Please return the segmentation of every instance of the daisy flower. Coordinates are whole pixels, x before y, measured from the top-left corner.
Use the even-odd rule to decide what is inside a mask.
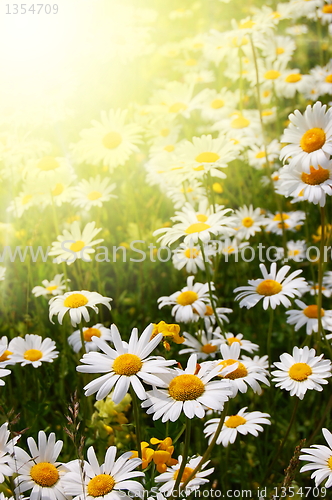
[[[303,200],[307,200],[311,203],[318,204],[322,207],[326,205],[326,196],[332,196],[332,162],[327,162],[324,168],[319,165],[316,167],[310,166],[310,173],[303,171],[302,164],[291,165],[287,165],[280,170],[277,192],[286,196],[301,196]]]
[[[265,148],[263,144],[258,145],[252,144],[247,152],[248,156],[248,163],[253,167],[260,170],[266,166],[268,161],[271,166],[274,160],[278,158],[280,151],[280,145],[277,140],[273,140],[270,144],[268,144],[266,148],[266,153]]]
[[[266,220],[265,216],[260,208],[254,209],[252,205],[248,206],[250,207],[244,206],[240,208],[233,213],[236,218],[236,223],[235,221],[237,231],[236,236],[240,239],[248,239],[256,233],[261,231],[261,227],[265,224]]]
[[[286,311],[287,317],[287,323],[295,326],[294,328],[297,332],[302,326],[306,325],[306,333],[309,335],[318,331],[318,308],[316,304],[308,305],[308,306],[300,300],[295,300],[296,304],[300,309]],[[321,316],[322,326],[324,330],[332,331],[332,310],[325,310],[321,308]]]
[[[65,500],[66,498],[63,488],[63,477],[67,470],[57,459],[61,451],[63,444],[60,440],[56,441],[55,434],[51,433],[48,438],[43,430],[38,432],[38,445],[32,437],[28,437],[27,441],[31,456],[25,451],[19,447],[15,446],[14,448],[16,471],[18,475],[14,480],[16,485],[15,494],[19,494],[32,489],[29,497],[38,500],[48,500],[51,498],[55,500]]]
[[[325,277],[324,275],[323,280],[322,293],[325,297],[330,298],[332,294],[332,285],[329,281],[325,281]],[[319,288],[318,284],[311,281],[308,282],[308,287],[307,292],[310,292],[310,295],[314,296],[319,294]]]
[[[209,302],[209,290],[208,283],[203,284],[196,282],[194,285],[194,276],[189,276],[187,279],[187,286],[169,296],[163,296],[158,299],[159,309],[165,306],[174,305],[171,312],[175,319],[176,322],[184,322],[186,323],[195,321],[195,313],[202,317],[204,316],[206,310],[206,306]],[[212,282],[211,286],[214,291],[214,286]]]
[[[260,264],[260,268],[263,275],[263,279],[248,280],[249,286],[237,287],[233,293],[240,292],[235,298],[235,300],[240,300],[240,307],[252,308],[263,298],[263,308],[266,309],[270,306],[274,310],[281,302],[285,307],[289,307],[291,303],[288,297],[301,296],[303,290],[307,284],[304,278],[296,278],[303,270],[295,271],[285,278],[291,266],[284,266],[277,272],[276,263],[272,263],[269,274],[264,264]]]
[[[159,491],[167,496],[171,495],[173,491],[176,495],[178,493],[174,491],[174,487],[178,476],[182,461],[182,456],[178,456],[178,464],[168,468],[166,472],[160,475],[155,478],[156,483],[165,483],[161,486]],[[214,471],[214,467],[206,470],[203,469],[211,462],[209,461],[204,463],[200,472],[196,473],[192,480],[186,485],[185,494],[189,495],[192,491],[197,490],[200,486],[209,482],[209,480],[205,478]],[[201,455],[190,459],[186,465],[179,485],[179,491],[182,485],[190,476],[202,458]]]
[[[87,224],[81,232],[78,221],[75,221],[71,224],[69,232],[66,228],[63,232],[63,234],[57,237],[57,241],[52,243],[52,247],[48,255],[53,256],[57,256],[54,260],[55,263],[60,263],[65,262],[69,265],[76,261],[76,259],[81,259],[86,262],[91,262],[90,254],[95,253],[95,249],[92,247],[104,241],[103,239],[94,240],[95,236],[102,230],[101,228],[97,229],[94,221]]]
[[[180,238],[184,237],[184,244],[193,245],[199,241],[206,242],[210,240],[212,235],[217,235],[230,236],[234,234],[234,218],[226,215],[233,211],[232,210],[219,208],[215,214],[211,209],[210,215],[197,213],[190,205],[186,205],[181,212],[177,212],[177,215],[171,218],[174,222],[179,222],[170,228],[162,228],[154,231],[153,235],[157,236],[163,233],[166,233],[159,237],[157,241],[164,245],[170,245]]]
[[[89,180],[83,179],[78,185],[74,194],[73,205],[88,210],[95,206],[102,207],[103,203],[108,201],[112,198],[116,198],[117,196],[110,193],[116,188],[116,184],[110,184],[110,178],[106,178],[101,179],[100,175],[97,175],[94,179],[92,176]]]
[[[263,432],[263,427],[259,424],[265,424],[270,425],[271,423],[269,419],[270,415],[267,413],[263,413],[258,411],[252,412],[246,412],[247,407],[244,407],[235,415],[228,416],[226,417],[220,433],[216,442],[217,445],[221,444],[225,447],[235,442],[238,434],[244,435],[251,434],[257,437],[259,432]],[[220,422],[219,418],[209,420],[205,424],[204,433],[206,437],[210,436],[209,443],[211,442]]]
[[[281,149],[280,159],[289,160],[289,164],[294,167],[299,162],[306,173],[310,174],[310,165],[317,169],[319,165],[323,167],[329,159],[332,152],[332,130],[331,107],[327,112],[325,105],[318,101],[313,106],[308,105],[303,115],[298,109],[289,115],[290,125],[285,129],[284,134],[281,139],[281,143],[289,143]]]
[[[104,464],[100,465],[92,445],[87,452],[88,461],[83,461],[83,470],[82,472],[80,460],[75,460],[67,464],[69,471],[66,475],[64,481],[64,488],[66,495],[73,497],[73,500],[95,500],[95,498],[106,500],[129,500],[134,497],[126,495],[123,490],[128,490],[140,497],[143,492],[143,486],[137,481],[131,479],[135,477],[144,476],[144,472],[134,471],[142,462],[140,458],[131,458],[132,452],[126,452],[116,459],[117,448],[111,445],[106,451]]]
[[[13,340],[12,339],[9,343],[8,341],[8,337],[4,336],[0,338],[0,367],[3,368],[11,364],[15,364],[15,362],[11,360],[11,356],[13,353],[12,348],[12,344]]]
[[[43,187],[43,192],[48,191],[50,194],[55,185],[59,182],[64,182],[69,185],[76,177],[74,170],[68,159],[63,157],[45,156],[37,160],[33,159],[28,161],[25,168],[23,170],[23,176],[26,176],[27,180],[36,183],[40,182]]]
[[[290,260],[292,260],[296,262],[302,262],[306,257],[306,241],[304,240],[299,240],[295,241],[293,240],[289,240],[291,241],[287,241],[287,256],[285,260],[285,261]]]
[[[91,327],[83,327],[83,334],[86,352],[98,350],[98,346],[93,342],[92,337],[97,337],[105,341],[112,341],[112,337],[110,329],[103,326],[103,325],[99,323]],[[75,330],[68,338],[68,343],[76,353],[80,351],[82,347],[80,330]]]
[[[290,391],[291,396],[295,395],[302,400],[307,390],[312,390],[323,391],[322,384],[328,384],[327,378],[331,376],[331,360],[322,360],[323,354],[319,356],[315,356],[316,352],[314,348],[310,349],[306,345],[303,349],[294,346],[292,355],[285,353],[280,356],[280,361],[273,364],[279,369],[272,372],[275,377],[271,380],[276,383],[276,387]]]
[[[10,344],[10,348],[13,352],[10,357],[10,362],[19,363],[23,366],[30,364],[35,368],[41,366],[42,362],[47,362],[52,363],[58,356],[59,352],[55,350],[56,346],[55,342],[49,338],[42,339],[41,335],[27,334],[24,338],[20,337],[13,338]]]
[[[267,220],[265,228],[266,232],[272,232],[282,236],[283,230],[287,230],[294,231],[303,225],[305,218],[305,213],[302,211],[294,211],[292,212],[278,212],[275,214],[271,214]]]
[[[251,342],[251,341],[244,339],[242,334],[241,333],[234,335],[233,333],[229,332],[225,333],[225,337],[222,337],[222,343],[228,344],[230,347],[234,342],[239,344],[240,345],[240,349],[248,352],[251,353],[258,350],[259,346],[256,344]]]
[[[201,359],[204,360],[210,357],[214,358],[216,353],[219,351],[218,347],[223,341],[220,337],[216,336],[214,332],[212,326],[206,332],[203,330],[198,330],[195,337],[191,335],[187,332],[182,332],[185,339],[183,346],[186,348],[180,350],[179,354],[194,353],[197,355],[197,359]]]
[[[112,298],[103,297],[102,295],[97,292],[91,292],[84,290],[80,291],[74,291],[68,292],[63,295],[54,297],[49,302],[49,320],[54,324],[51,318],[55,315],[58,315],[58,320],[61,325],[64,315],[68,310],[73,327],[77,325],[82,321],[82,316],[85,321],[90,321],[90,316],[87,307],[92,308],[97,314],[98,312],[97,304],[102,304],[111,309],[109,302],[113,300]]]
[[[167,386],[167,389],[158,389],[154,386],[153,390],[147,393],[148,399],[141,404],[142,408],[147,408],[147,414],[153,414],[153,421],[162,418],[162,423],[170,420],[173,422],[178,419],[182,411],[187,417],[191,419],[195,417],[203,418],[207,409],[212,409],[216,411],[222,410],[224,404],[229,398],[231,394],[228,381],[220,381],[222,380],[211,381],[220,371],[218,367],[211,370],[211,363],[205,363],[197,372],[197,354],[192,354],[188,361],[187,368],[184,370],[177,368],[162,376]]]
[[[141,142],[140,137],[141,128],[134,123],[126,124],[127,110],[116,109],[118,110],[111,109],[108,113],[104,111],[101,112],[101,122],[94,120],[92,122],[92,128],[82,130],[80,134],[81,139],[76,145],[72,146],[73,153],[80,162],[86,162],[95,165],[102,163],[108,166],[111,171],[118,166],[124,165],[133,152],[139,152],[137,144]]]
[[[299,472],[314,471],[311,475],[311,478],[315,480],[315,484],[317,488],[326,478],[325,488],[330,488],[332,485],[332,433],[327,429],[323,427],[322,432],[326,441],[328,446],[322,445],[313,445],[308,448],[302,448],[301,452],[306,453],[299,456],[299,460],[304,460],[310,462],[310,463],[303,466]]]
[[[5,476],[12,476],[15,471],[15,462],[12,457],[13,452],[13,448],[20,436],[17,436],[12,439],[8,441],[10,436],[10,432],[8,429],[8,424],[6,421],[0,428],[0,481],[2,484],[5,480]]]
[[[215,325],[217,320],[210,302],[206,305],[206,309],[203,317],[204,319],[205,328],[207,329],[211,326]],[[216,308],[215,308],[219,322],[222,323],[224,322],[229,323],[229,318],[225,315],[233,312],[233,310],[229,308],[218,307]],[[198,321],[200,317],[198,314],[195,314],[194,319],[194,321]]]
[[[230,381],[230,385],[232,392],[231,398],[235,398],[239,390],[242,393],[246,393],[249,385],[256,394],[261,394],[262,390],[258,382],[270,385],[265,375],[266,371],[262,367],[251,360],[243,358],[239,359],[240,353],[240,346],[238,342],[234,342],[229,346],[225,344],[221,345],[220,348],[222,359],[214,362],[219,371],[219,376]]]
[[[181,243],[174,251],[172,259],[174,267],[179,270],[185,267],[187,273],[196,274],[199,269],[204,271],[205,267],[204,261],[201,253],[201,249],[197,246],[186,245],[185,243]],[[205,253],[206,260],[211,266],[212,262],[207,255],[215,252],[206,250]]]
[[[102,353],[90,352],[84,355],[80,361],[86,365],[76,367],[77,371],[85,373],[105,373],[102,376],[92,381],[84,387],[86,396],[96,393],[96,400],[98,401],[106,397],[114,387],[114,391],[111,396],[114,403],[116,404],[120,403],[127,393],[130,385],[138,397],[142,400],[146,399],[146,392],[142,382],[152,385],[163,385],[163,381],[154,374],[165,374],[169,371],[168,367],[176,362],[172,360],[166,360],[159,356],[148,357],[162,339],[162,334],[160,333],[151,340],[153,325],[151,324],[145,329],[139,339],[137,328],[133,328],[129,341],[128,346],[124,346],[117,327],[113,324],[111,327],[111,334],[115,349],[113,349],[104,341],[97,337],[92,337],[94,343],[98,346]]]
[[[66,281],[67,280],[63,279],[64,274],[57,274],[52,281],[45,280],[41,281],[43,286],[36,286],[32,289],[32,293],[33,293],[35,297],[53,295],[53,296],[57,295],[61,295],[66,288]],[[71,281],[68,278],[67,281]]]

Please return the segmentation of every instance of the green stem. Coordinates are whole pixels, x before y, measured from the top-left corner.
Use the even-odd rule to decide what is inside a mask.
[[[274,309],[270,308],[270,316],[268,333],[267,338],[267,352],[270,365],[271,365],[271,342],[273,325],[274,313]]]
[[[320,254],[318,266],[318,295],[317,299],[318,315],[318,320],[317,341],[317,348],[319,349],[323,329],[322,324],[322,292],[323,270],[324,251],[325,235],[325,207],[320,207],[321,221],[321,233],[320,250]]]
[[[86,354],[85,342],[84,338],[83,327],[81,323],[80,325],[80,337],[82,345],[81,350],[82,348],[83,354]]]
[[[216,443],[223,426],[225,418],[227,414],[228,410],[229,401],[225,403],[220,419],[218,426],[211,442],[202,457],[200,461],[196,467],[187,479],[183,482],[182,489],[184,490],[188,484],[195,476],[201,469],[202,467],[208,459]]]
[[[186,430],[184,448],[181,465],[178,472],[178,476],[177,476],[173,491],[175,494],[175,498],[179,497],[178,492],[179,488],[183,474],[184,471],[187,463],[189,451],[190,438],[191,432],[191,421],[192,420],[187,417],[186,418]],[[173,500],[174,496],[173,492],[169,500]],[[184,489],[185,485],[185,481],[182,487]]]
[[[132,399],[133,409],[135,424],[135,429],[137,446],[138,456],[141,460],[142,458],[142,454],[141,441],[142,443],[141,435],[141,431],[139,417],[139,411],[137,395],[136,394],[132,387],[131,386],[130,391]]]

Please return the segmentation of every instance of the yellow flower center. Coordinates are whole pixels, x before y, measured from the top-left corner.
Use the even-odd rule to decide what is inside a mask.
[[[36,361],[42,358],[43,354],[40,350],[36,349],[30,349],[24,352],[24,359],[31,361]]]
[[[266,156],[265,151],[258,151],[260,152],[256,153],[255,158],[259,159],[267,157]]]
[[[57,169],[59,166],[59,164],[54,157],[46,156],[40,160],[37,165],[37,168],[43,171],[48,171]]]
[[[172,398],[178,401],[183,401],[194,400],[201,396],[205,392],[205,387],[203,383],[200,378],[194,375],[188,374],[184,374],[176,377],[170,382],[169,389],[169,393]]]
[[[23,204],[21,205],[24,205],[28,203],[29,203],[32,198],[32,195],[25,195],[22,199],[21,203]]]
[[[248,228],[252,226],[254,223],[253,219],[250,217],[246,217],[242,219],[242,224],[243,226]]]
[[[296,83],[302,79],[302,75],[300,74],[295,73],[293,74],[289,74],[285,79],[286,82],[289,83]]]
[[[169,152],[173,152],[175,148],[175,146],[171,144],[170,144],[164,147],[165,152],[166,151]]]
[[[211,105],[210,103],[211,108],[215,109],[219,109],[224,106],[224,101],[220,99],[214,99],[211,103]]]
[[[91,340],[93,336],[100,337],[101,335],[101,333],[99,329],[90,327],[92,328],[90,328],[86,329],[83,333],[84,340],[87,342],[91,342]]]
[[[223,188],[221,184],[217,182],[216,182],[214,183],[213,183],[212,187],[214,192],[221,194],[223,192]]]
[[[117,132],[115,131],[111,131],[105,135],[102,141],[103,146],[108,149],[116,149],[122,142],[122,136]]]
[[[274,80],[278,78],[281,74],[279,71],[275,70],[269,70],[264,74],[264,78],[268,80]]]
[[[308,305],[303,311],[304,315],[308,317],[309,318],[318,318],[318,306],[316,305]],[[324,309],[321,309],[321,316],[322,318],[325,314],[325,313]]]
[[[196,214],[196,219],[200,222],[206,222],[208,220],[208,216],[207,216],[204,214]]]
[[[227,420],[225,420],[225,426],[229,428],[235,428],[246,423],[247,421],[246,419],[241,416],[237,415],[235,415],[227,418]]]
[[[42,487],[51,487],[58,481],[59,477],[59,473],[57,469],[54,465],[47,462],[40,462],[40,463],[33,465],[30,471],[30,475],[33,481]]]
[[[230,366],[236,363],[238,363],[238,367],[232,372],[222,378],[225,378],[233,380],[238,378],[242,378],[246,376],[247,376],[248,372],[246,367],[244,366],[242,362],[232,359],[228,359],[220,362],[219,364],[222,368],[223,369],[228,366]]]
[[[51,286],[46,287],[46,290],[50,292],[55,291],[53,290],[57,289],[57,286],[55,285]]]
[[[290,218],[286,213],[282,213],[282,214],[279,213],[274,216],[273,221],[283,221]]]
[[[233,119],[230,125],[232,129],[242,129],[247,127],[250,125],[250,121],[244,117],[242,116],[238,116],[237,118]]]
[[[237,342],[241,345],[242,345],[241,341],[238,338],[234,337],[229,337],[228,339],[227,337],[227,342],[230,346],[231,345],[235,342]]]
[[[160,135],[163,137],[167,137],[169,135],[170,131],[170,129],[168,128],[163,128],[162,130],[161,128]]]
[[[193,469],[189,467],[185,467],[181,478],[181,483],[185,481],[189,478],[192,473],[194,469]],[[176,480],[178,476],[179,472],[179,468],[178,470],[176,470],[173,476],[173,479]]]
[[[88,194],[87,198],[91,201],[97,200],[98,199],[102,197],[102,193],[101,193],[98,191],[92,191]]]
[[[178,113],[187,109],[187,105],[181,102],[177,102],[173,104],[169,107],[169,112],[172,113]]]
[[[200,153],[195,159],[198,163],[213,163],[219,160],[220,156],[217,154],[213,152],[202,152],[204,153]]]
[[[74,252],[78,252],[82,250],[85,246],[85,243],[83,241],[79,240],[77,240],[77,241],[71,244],[69,248],[70,248],[70,250]]]
[[[266,296],[271,296],[280,293],[282,290],[282,285],[278,282],[274,280],[268,279],[263,281],[257,286],[256,291],[258,294]]]
[[[63,193],[64,189],[64,185],[60,183],[57,183],[54,189],[52,190],[51,191],[52,196],[58,196]]]
[[[183,291],[177,298],[177,303],[183,306],[191,305],[192,304],[197,300],[199,299],[199,298],[198,294],[192,291]]]
[[[300,145],[304,152],[310,153],[317,150],[322,148],[326,140],[326,136],[324,130],[320,128],[311,128],[304,133],[300,141]]]
[[[217,350],[217,346],[213,345],[210,343],[203,345],[201,349],[201,353],[202,352],[206,354],[210,354],[213,353]]]
[[[184,253],[185,257],[188,258],[192,258],[194,259],[198,257],[200,253],[200,251],[194,248],[188,248]]]
[[[0,356],[0,362],[3,362],[8,360],[10,355],[14,353],[8,350],[4,350],[6,351]]]
[[[262,116],[264,116],[262,117],[269,116],[273,115],[273,112],[270,110],[265,110],[262,112]],[[264,156],[266,156],[265,154],[264,152]]]
[[[301,180],[305,183],[309,185],[318,185],[323,183],[328,179],[329,179],[330,174],[328,169],[325,169],[320,166],[318,166],[318,170],[312,166],[310,166],[310,174],[308,174],[304,172],[302,172],[301,176]]]
[[[326,82],[328,83],[332,83],[332,74],[330,74],[326,76],[325,81]],[[332,5],[331,6],[332,8]]]
[[[242,29],[250,29],[257,23],[253,22],[255,21],[249,20],[248,21],[240,23],[239,28]]]
[[[276,55],[280,55],[284,53],[285,51],[285,49],[281,47],[278,47],[276,50]]]
[[[304,363],[294,363],[289,370],[289,377],[296,381],[301,381],[305,380],[309,377],[308,376],[312,374],[312,370],[310,366],[308,364]]]
[[[82,294],[78,293],[74,293],[70,295],[64,300],[64,305],[65,307],[74,308],[78,308],[84,306],[88,303],[88,299]]]
[[[192,224],[185,230],[186,234],[192,234],[201,232],[210,228],[211,228],[211,226],[205,223],[201,222]]]
[[[197,60],[195,59],[189,59],[185,61],[185,65],[188,66],[196,66],[197,64]]]
[[[328,5],[324,5],[322,9],[322,12],[326,14],[332,14],[332,4],[326,4]]]
[[[143,364],[140,358],[133,354],[122,354],[115,359],[113,363],[113,369],[117,374],[121,375],[130,376],[134,375],[141,370]]]
[[[210,316],[214,314],[212,307],[208,305],[206,305],[206,310],[204,314],[206,316]]]
[[[112,491],[115,485],[115,481],[113,477],[107,474],[99,474],[90,480],[87,486],[87,491],[90,496],[94,497],[98,497],[103,496],[107,494]]]
[[[328,467],[332,470],[332,455],[331,455],[327,462]]]

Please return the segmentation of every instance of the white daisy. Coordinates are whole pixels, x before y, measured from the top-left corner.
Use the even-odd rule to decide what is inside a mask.
[[[111,180],[106,177],[102,179],[99,174],[94,178],[90,178],[89,180],[83,179],[78,185],[75,191],[74,196],[73,205],[83,208],[86,210],[90,210],[91,207],[95,206],[102,207],[103,203],[108,201],[112,198],[116,198],[117,196],[110,193],[116,188],[116,184],[110,184]]]
[[[165,494],[166,496],[170,496],[173,491],[176,496],[182,497],[181,491],[181,484],[185,482],[190,476],[202,458],[201,456],[191,458],[186,465],[179,485],[179,492],[175,492],[174,487],[178,476],[182,461],[182,456],[178,456],[178,464],[167,468],[167,472],[163,473],[155,478],[156,483],[164,483],[160,488],[160,492]],[[185,496],[188,496],[192,491],[197,490],[200,486],[209,482],[209,480],[205,478],[214,471],[214,467],[206,470],[203,469],[211,462],[209,460],[203,464],[201,471],[196,473],[192,480],[190,480],[185,489]]]
[[[254,209],[252,205],[248,206],[250,207],[244,206],[240,208],[233,213],[236,218],[236,223],[235,221],[237,231],[236,236],[240,239],[248,239],[256,233],[261,231],[261,227],[265,224],[266,220],[265,216],[260,208]]]
[[[291,266],[284,266],[277,272],[276,263],[272,263],[269,274],[264,264],[260,264],[260,268],[263,275],[263,279],[248,280],[249,286],[237,287],[233,293],[242,292],[235,297],[235,300],[240,300],[240,307],[252,308],[263,298],[263,308],[266,309],[270,306],[274,309],[281,303],[286,307],[290,307],[291,303],[288,297],[301,296],[302,292],[307,285],[305,278],[296,278],[303,270],[295,271],[285,278]]]
[[[207,329],[211,326],[215,325],[217,320],[210,302],[206,305],[206,309],[203,317],[204,319],[205,328]],[[215,308],[217,315],[219,324],[224,322],[229,323],[229,318],[225,315],[233,312],[233,310],[229,308],[217,307]],[[194,321],[198,321],[200,317],[198,314],[194,314]]]
[[[105,341],[112,341],[112,337],[110,329],[103,326],[103,325],[99,323],[90,327],[83,327],[83,333],[85,348],[85,352],[93,351],[97,351],[98,347],[91,338],[93,337],[97,337]],[[76,353],[80,351],[82,347],[81,336],[80,330],[75,330],[68,338],[68,343]]]
[[[53,256],[57,256],[54,260],[55,263],[60,263],[65,262],[69,265],[76,261],[76,259],[81,259],[85,262],[91,262],[90,254],[95,253],[95,249],[91,248],[105,240],[101,239],[94,240],[95,236],[102,230],[101,228],[97,229],[94,221],[87,224],[81,232],[78,221],[75,221],[71,224],[69,232],[66,228],[62,234],[57,237],[57,241],[52,243],[52,247],[48,255]]]
[[[191,419],[195,417],[203,418],[207,409],[212,409],[216,411],[222,410],[224,404],[229,398],[231,394],[228,381],[220,380],[211,381],[220,371],[219,366],[211,370],[212,364],[206,361],[197,372],[197,354],[192,354],[188,361],[187,368],[184,370],[177,368],[162,376],[167,386],[167,389],[158,389],[154,386],[153,390],[147,393],[148,399],[142,403],[142,408],[147,408],[147,414],[153,414],[153,421],[162,418],[162,423],[170,420],[173,422],[178,419],[182,411],[187,417]]]
[[[309,335],[318,331],[318,309],[317,304],[307,305],[300,300],[295,300],[296,305],[301,309],[285,311],[288,316],[287,321],[288,324],[295,325],[294,329],[297,331],[303,326],[306,325],[306,333]],[[332,331],[332,310],[325,310],[321,308],[321,318],[322,326],[324,330]]]
[[[51,433],[48,438],[43,430],[38,432],[38,445],[32,437],[29,437],[27,441],[31,456],[24,450],[16,446],[14,448],[16,471],[18,475],[15,479],[16,488],[15,489],[15,494],[19,494],[32,489],[29,498],[37,500],[67,500],[63,488],[63,477],[67,470],[57,459],[61,451],[63,444],[60,440],[56,441],[55,434]]]
[[[132,452],[127,452],[123,454],[116,460],[117,447],[111,445],[106,451],[104,464],[100,465],[92,445],[87,452],[88,461],[84,461],[82,470],[80,460],[75,460],[66,464],[69,471],[66,475],[64,481],[64,489],[67,496],[73,497],[73,500],[95,500],[96,498],[106,500],[130,500],[133,496],[127,496],[123,490],[128,490],[137,496],[140,497],[143,492],[143,486],[137,481],[131,479],[135,477],[144,476],[144,472],[134,471],[142,462],[140,458],[132,458]]]
[[[289,115],[290,125],[285,129],[284,134],[281,139],[281,143],[289,143],[281,149],[280,159],[289,160],[289,164],[293,166],[300,163],[305,172],[310,173],[310,166],[317,168],[320,164],[323,168],[332,153],[332,130],[331,107],[327,112],[325,105],[318,101],[313,106],[308,105],[303,115],[298,109]]]
[[[174,305],[171,312],[175,319],[176,322],[184,322],[186,323],[195,321],[195,315],[199,315],[200,317],[204,317],[206,306],[209,302],[209,288],[208,283],[203,284],[196,282],[194,285],[194,276],[189,276],[187,279],[187,286],[182,289],[170,295],[169,297],[163,296],[158,299],[159,309],[168,305]],[[211,282],[212,289],[214,290],[214,286]]]
[[[123,344],[117,327],[113,324],[111,327],[111,334],[115,349],[113,349],[104,341],[96,337],[92,337],[93,341],[103,353],[90,352],[84,355],[80,362],[85,363],[85,365],[77,367],[77,371],[85,373],[104,373],[104,375],[92,381],[84,387],[86,396],[96,393],[96,400],[100,400],[104,398],[115,388],[111,396],[115,404],[120,403],[127,393],[131,385],[137,396],[141,399],[146,399],[146,391],[141,381],[151,385],[164,385],[162,380],[154,374],[165,374],[169,371],[168,367],[176,362],[172,360],[166,360],[159,356],[148,357],[151,353],[160,342],[163,334],[159,334],[151,340],[153,325],[151,324],[145,329],[139,339],[137,328],[133,329],[127,347]]]
[[[183,332],[183,336],[185,339],[183,346],[186,348],[179,350],[179,355],[184,354],[190,353],[191,354],[195,353],[197,355],[197,359],[201,359],[204,360],[210,357],[214,358],[216,354],[219,351],[218,346],[224,341],[214,333],[212,326],[206,332],[203,330],[199,330],[195,333],[195,337],[191,335],[187,332]],[[219,332],[220,330],[218,326]]]
[[[94,120],[92,122],[92,128],[82,130],[80,134],[81,140],[76,144],[72,146],[73,154],[79,161],[83,161],[94,165],[98,165],[102,162],[109,167],[110,171],[120,165],[124,165],[133,152],[138,152],[137,144],[141,142],[140,137],[141,127],[133,123],[125,124],[127,114],[127,110],[116,109],[118,110],[111,109],[108,113],[104,111],[101,112],[101,122]]]
[[[228,344],[230,346],[235,342],[239,344],[240,346],[240,350],[243,350],[248,352],[251,353],[258,350],[259,346],[256,344],[251,342],[251,341],[244,339],[242,334],[241,333],[234,335],[233,333],[229,332],[225,333],[225,337],[222,337],[222,343]]]
[[[0,367],[4,369],[7,365],[16,364],[14,363],[16,362],[11,360],[11,355],[13,354],[12,347],[12,340],[8,342],[8,337],[4,336],[0,338]]]
[[[225,447],[235,442],[238,434],[244,435],[251,434],[257,437],[259,432],[263,432],[263,427],[259,424],[265,424],[270,425],[271,423],[269,419],[270,415],[267,413],[263,413],[259,411],[251,412],[246,412],[247,407],[244,407],[235,415],[228,416],[226,417],[220,433],[216,442],[217,445],[221,444]],[[209,420],[205,424],[204,433],[206,437],[210,436],[209,443],[211,442],[220,422],[219,418]]]
[[[0,266],[0,281],[6,280],[5,279],[6,267]]]
[[[10,344],[10,348],[13,353],[10,357],[10,361],[14,363],[19,363],[23,366],[30,364],[35,368],[41,366],[42,362],[51,362],[58,357],[59,352],[55,350],[56,346],[55,342],[49,338],[42,339],[41,335],[27,334],[24,338],[20,337],[13,338]]]
[[[58,315],[58,320],[61,325],[64,315],[68,310],[73,327],[77,325],[81,322],[83,317],[86,322],[90,321],[90,316],[87,307],[92,308],[97,314],[98,312],[97,304],[102,304],[111,309],[109,302],[114,299],[104,297],[97,292],[91,292],[84,290],[81,291],[74,291],[68,292],[63,295],[52,298],[49,302],[50,309],[49,312],[49,318],[52,324],[53,323],[52,318],[54,315]]]
[[[265,375],[265,370],[253,361],[243,357],[239,360],[240,352],[240,346],[238,342],[234,342],[229,346],[225,344],[221,345],[220,348],[221,354],[223,359],[214,362],[219,370],[219,376],[230,381],[230,384],[232,392],[232,398],[236,397],[239,390],[242,393],[246,393],[249,385],[256,394],[261,394],[262,390],[258,382],[270,385]]]
[[[304,172],[301,163],[294,165],[287,165],[280,170],[277,192],[286,196],[301,196],[303,200],[307,200],[314,204],[318,204],[322,207],[325,206],[326,200],[326,196],[332,196],[332,162],[329,162],[324,165],[324,168],[319,165],[316,167],[310,166],[310,173]]]
[[[315,480],[315,484],[317,488],[326,478],[325,488],[330,488],[332,485],[332,433],[327,429],[323,427],[322,432],[326,441],[329,446],[321,445],[313,445],[309,448],[302,448],[300,451],[306,453],[299,456],[299,459],[307,461],[312,463],[304,465],[299,472],[314,471],[311,475],[311,478]]]
[[[57,274],[52,281],[45,280],[41,281],[43,286],[36,286],[32,289],[32,293],[33,293],[35,297],[53,295],[53,296],[57,295],[61,295],[66,288],[66,281],[63,277],[63,274]],[[71,281],[68,278],[67,281]]]
[[[295,211],[291,212],[278,212],[275,214],[271,214],[267,221],[265,228],[266,232],[272,232],[279,235],[282,235],[284,231],[288,230],[293,231],[297,230],[303,224],[306,217],[305,212],[301,211]]]
[[[179,222],[170,228],[162,228],[154,231],[153,235],[156,236],[165,233],[164,235],[159,237],[157,241],[164,245],[169,245],[184,236],[184,243],[191,245],[199,241],[206,242],[210,240],[212,235],[217,235],[230,236],[234,234],[234,217],[225,215],[233,211],[230,209],[225,209],[219,208],[215,214],[212,209],[210,214],[202,214],[198,213],[188,204],[182,208],[182,212],[177,212],[177,215],[171,218],[175,222]]]
[[[0,426],[0,481],[2,484],[5,480],[5,476],[12,476],[15,471],[15,462],[12,457],[14,445],[18,442],[19,436],[17,436],[12,439],[8,441],[10,436],[10,432],[8,429],[8,423],[6,422]]]
[[[200,247],[192,245],[188,245],[182,242],[174,251],[172,259],[174,267],[179,270],[185,267],[185,268],[188,273],[197,274],[198,269],[203,270],[205,269],[205,266]],[[205,250],[206,261],[211,265],[212,261],[207,256],[213,252],[211,251]]]
[[[328,384],[327,378],[331,376],[331,360],[322,360],[323,354],[319,356],[315,356],[316,352],[314,348],[310,349],[306,345],[303,349],[294,346],[292,355],[285,353],[280,356],[280,361],[273,364],[279,369],[272,372],[275,377],[271,380],[276,383],[276,387],[290,391],[291,396],[295,395],[302,400],[307,390],[312,390],[323,391],[322,384]]]

